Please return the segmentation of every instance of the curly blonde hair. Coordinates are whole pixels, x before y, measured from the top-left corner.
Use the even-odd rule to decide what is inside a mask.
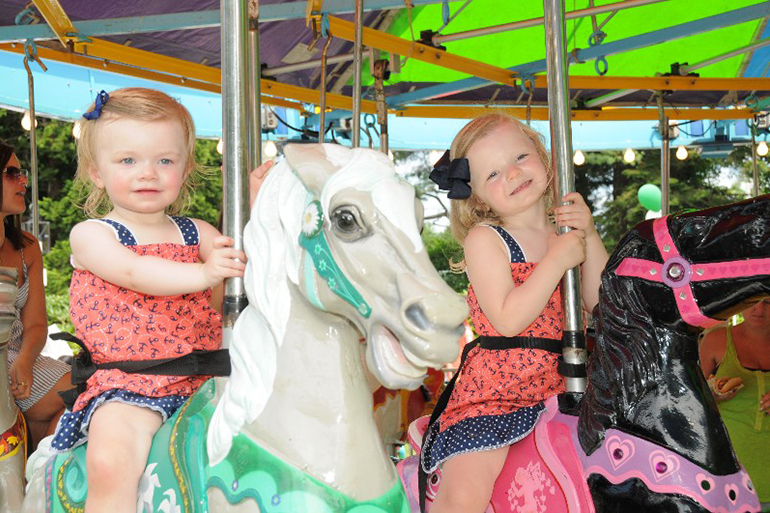
[[[466,157],[469,150],[478,140],[486,136],[503,123],[510,123],[519,127],[524,134],[534,143],[537,153],[543,164],[548,174],[548,184],[544,194],[546,201],[546,208],[553,206],[554,188],[554,173],[551,165],[549,152],[546,150],[544,137],[538,132],[519,120],[501,112],[493,112],[478,117],[466,124],[455,137],[450,148],[450,159]],[[470,198],[459,200],[451,200],[450,225],[453,236],[462,246],[470,230],[478,224],[483,223],[495,225],[501,225],[502,221],[490,208],[472,192]]]
[[[95,121],[82,118],[77,121],[79,136],[77,143],[78,166],[75,179],[75,183],[84,197],[82,208],[90,217],[102,217],[111,211],[113,205],[104,189],[96,187],[89,176],[89,170],[96,168],[96,136],[101,127],[117,118],[130,118],[135,120],[151,122],[174,120],[179,122],[183,130],[186,146],[184,184],[178,198],[166,209],[168,214],[176,214],[185,210],[192,200],[194,181],[199,169],[195,159],[195,130],[192,118],[188,110],[175,99],[160,91],[146,88],[131,87],[119,89],[109,93],[109,98],[103,105],[100,116]],[[96,104],[91,104],[87,111],[93,111]]]

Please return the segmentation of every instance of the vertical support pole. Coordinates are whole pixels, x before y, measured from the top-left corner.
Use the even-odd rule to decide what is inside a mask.
[[[389,137],[388,130],[387,107],[385,100],[384,85],[384,81],[389,79],[390,73],[388,70],[389,62],[387,59],[381,59],[374,62],[373,66],[374,70],[373,76],[375,80],[375,97],[378,123],[380,127],[380,151],[386,155],[389,153]]]
[[[320,103],[319,122],[319,143],[325,143],[326,121],[326,104],[327,82],[327,61],[328,49],[332,40],[331,34],[328,34],[322,50],[321,63]]]
[[[29,63],[29,59],[25,55],[24,63],[28,76],[28,88],[30,125],[30,173],[29,180],[32,198],[31,205],[32,235],[39,240],[39,206],[38,201],[39,195],[38,172],[36,133],[36,115],[35,104],[34,81],[33,75]]]
[[[236,249],[243,250],[243,231],[248,212],[248,191],[246,185],[248,157],[248,120],[247,113],[248,99],[247,90],[249,71],[247,31],[248,31],[248,17],[247,0],[222,0],[221,5],[222,91],[224,155],[224,206],[223,229],[225,235],[232,238]],[[247,304],[243,280],[239,277],[225,280],[225,294],[223,306],[223,347],[229,347],[232,337],[232,328],[239,314]]]
[[[669,214],[670,183],[670,142],[669,119],[664,112],[662,100],[662,96],[659,94],[657,99],[659,114],[659,132],[662,140],[661,151],[661,215],[665,216]]]
[[[557,179],[557,199],[575,189],[575,185],[572,152],[568,77],[564,15],[564,0],[544,0],[544,13],[547,62],[548,100],[553,161]],[[563,350],[562,359],[568,369],[582,369],[575,373],[583,376],[566,376],[566,392],[583,393],[586,387],[585,368],[587,357],[583,327],[582,306],[580,287],[579,267],[568,270],[562,281],[562,292],[564,312]],[[569,227],[559,226],[559,234],[569,232]]]
[[[248,40],[249,82],[249,158],[247,169],[251,170],[261,165],[262,161],[261,104],[261,72],[259,46],[259,0],[249,0],[249,36]]]
[[[752,139],[751,152],[752,156],[753,176],[753,196],[755,197],[759,196],[759,179],[757,162],[756,145],[756,140],[755,131],[756,127],[752,123],[751,132]]]
[[[353,119],[351,143],[353,148],[360,147],[360,128],[361,106],[362,62],[362,40],[363,18],[363,0],[355,0],[355,8],[354,21],[355,25],[354,38],[354,47],[353,51],[354,57],[354,79],[352,95],[353,99]]]

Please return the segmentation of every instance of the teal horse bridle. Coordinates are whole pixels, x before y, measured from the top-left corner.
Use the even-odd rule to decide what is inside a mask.
[[[320,300],[313,276],[311,262],[317,273],[325,282],[331,291],[355,307],[364,318],[369,318],[372,309],[344,274],[335,260],[323,229],[325,219],[321,202],[313,198],[304,209],[302,220],[302,229],[299,236],[299,244],[310,258],[305,260],[305,266],[304,270],[306,295],[317,308],[327,311]]]

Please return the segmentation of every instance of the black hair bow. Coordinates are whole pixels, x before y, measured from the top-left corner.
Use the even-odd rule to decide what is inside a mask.
[[[83,117],[88,120],[94,120],[98,119],[101,115],[103,106],[105,105],[109,98],[109,94],[103,90],[97,94],[95,101],[95,105],[93,110],[83,114]]]
[[[429,176],[430,179],[438,185],[439,189],[448,191],[447,198],[454,199],[466,199],[471,196],[470,177],[470,170],[467,158],[457,158],[450,161],[450,153],[448,149],[435,165]]]

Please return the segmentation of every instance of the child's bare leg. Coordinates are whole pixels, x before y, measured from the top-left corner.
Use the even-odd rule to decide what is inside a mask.
[[[459,512],[464,513],[484,513],[491,499],[494,484],[502,469],[508,452],[509,446],[498,449],[461,454],[451,458],[443,464],[441,482],[436,498],[431,507],[431,513]]]
[[[149,409],[117,402],[111,402],[96,409],[90,424],[88,446],[86,456],[89,488],[85,509],[87,513],[105,512],[116,513],[135,513],[139,480],[145,468],[153,436],[162,424],[162,418],[160,414]]]

